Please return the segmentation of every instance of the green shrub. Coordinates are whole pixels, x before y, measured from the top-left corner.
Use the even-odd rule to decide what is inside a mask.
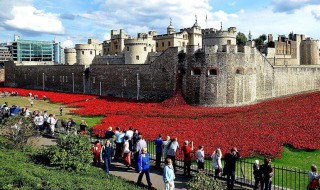
[[[88,138],[82,135],[71,134],[69,135],[60,135],[57,140],[57,146],[52,146],[46,149],[42,149],[39,154],[35,155],[36,160],[48,165],[54,166],[71,171],[80,171],[87,170],[90,166],[91,161],[92,163],[92,155],[90,151],[91,146]]]
[[[202,190],[206,189],[215,190],[220,190],[221,188],[221,184],[216,180],[212,177],[206,175],[202,172],[198,172],[188,183],[188,186],[190,190]]]
[[[11,149],[13,148],[20,149],[27,145],[29,139],[37,135],[37,132],[34,125],[32,118],[20,117],[8,117],[10,118],[6,118],[0,126],[0,131],[1,129],[0,135],[1,139],[0,141],[4,143],[1,144],[2,149],[3,147]]]
[[[103,190],[107,189],[128,190],[136,190],[140,189],[130,182],[117,177],[111,176],[107,177],[106,173],[101,169],[95,167],[91,167],[81,173],[72,171],[60,170],[54,167],[50,167],[36,164],[34,164],[30,158],[30,153],[23,152],[19,152],[15,150],[6,150],[0,149],[0,189],[48,189],[62,189],[71,190],[90,189]]]

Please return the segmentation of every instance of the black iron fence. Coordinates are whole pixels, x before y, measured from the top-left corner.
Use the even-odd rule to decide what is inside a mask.
[[[276,190],[281,189],[292,189],[296,190],[301,189],[306,189],[308,184],[308,172],[298,169],[291,169],[280,166],[276,166],[272,164],[274,174],[272,178],[272,189]],[[254,186],[253,163],[244,159],[240,159],[236,165],[236,173],[235,171],[236,179],[236,183],[243,186],[252,187]],[[177,150],[176,159],[176,164],[177,168],[183,168],[184,164],[183,159],[183,153],[181,148]],[[214,175],[214,170],[212,166],[212,161],[210,158],[205,160],[204,172],[209,175]],[[150,159],[156,161],[156,153],[155,146],[152,142],[148,142],[148,151],[150,155]],[[196,151],[192,151],[191,156],[193,161],[191,166],[191,170],[193,173],[198,172],[197,164],[196,162],[197,156]],[[223,176],[219,178],[222,180],[226,180],[227,179]],[[164,163],[164,156],[162,156],[162,163]],[[222,159],[222,164],[224,167],[224,162]],[[259,163],[264,163],[261,159]]]

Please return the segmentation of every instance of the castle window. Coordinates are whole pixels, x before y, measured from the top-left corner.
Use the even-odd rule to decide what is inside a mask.
[[[92,82],[93,83],[95,83],[95,77],[93,77]]]
[[[164,42],[162,42],[162,47],[164,47]]]
[[[118,45],[115,45],[115,49],[118,49]]]
[[[127,51],[129,51],[129,47],[127,47]]]
[[[107,50],[109,53],[109,48]]]
[[[63,75],[62,78],[62,82],[65,82],[64,77]]]
[[[139,56],[136,56],[136,60],[139,60]]]
[[[208,71],[208,75],[211,76],[213,75],[217,75],[218,73],[217,69],[209,69]]]
[[[230,45],[231,45],[231,40],[227,40],[227,44]]]
[[[144,47],[144,51],[147,51],[147,47]]]
[[[158,41],[156,44],[156,47],[158,47]]]
[[[244,73],[244,69],[243,68],[239,68],[236,70],[236,74],[240,74],[243,75]]]
[[[168,45],[170,48],[171,44],[170,41],[168,41]]]
[[[201,75],[201,71],[200,68],[193,68],[191,71],[191,75]]]
[[[82,51],[82,55],[84,55],[84,51]]]

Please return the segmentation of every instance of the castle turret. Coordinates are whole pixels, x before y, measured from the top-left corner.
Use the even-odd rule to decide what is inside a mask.
[[[66,48],[65,50],[64,48],[65,60],[65,64],[68,65],[74,65],[76,62],[76,50],[73,48]]]
[[[301,44],[301,59],[300,61],[301,65],[315,65],[319,64],[319,42],[320,41],[316,40],[310,38],[306,38],[308,39],[302,41]]]
[[[203,45],[206,46],[210,46],[219,45],[217,46],[224,45],[236,45],[236,29],[235,27],[231,27],[226,31],[222,31],[214,29],[206,29],[202,31],[203,35]]]
[[[125,64],[144,64],[148,63],[148,58],[149,52],[154,52],[155,50],[155,40],[153,40],[153,36],[151,35],[146,34],[142,33],[138,33],[138,38],[128,39],[124,41],[126,49],[125,52]]]
[[[76,64],[81,65],[88,65],[92,64],[92,62],[96,55],[101,55],[102,49],[102,45],[98,44],[98,41],[94,39],[88,39],[88,44],[77,44],[75,45],[76,53]]]

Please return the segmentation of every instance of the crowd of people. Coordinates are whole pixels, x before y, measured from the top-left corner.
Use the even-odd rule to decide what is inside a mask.
[[[150,157],[148,153],[147,143],[140,132],[136,128],[135,130],[131,127],[127,130],[121,130],[118,126],[114,132],[110,126],[105,134],[105,143],[104,147],[99,141],[95,142],[91,150],[93,154],[94,165],[98,166],[102,163],[108,175],[113,155],[116,160],[122,159],[125,166],[134,168],[136,172],[139,172],[139,176],[137,180],[137,184],[140,185],[143,176],[146,175],[147,182],[149,187],[152,187],[149,170],[150,166]],[[164,141],[160,133],[159,136],[154,140],[155,152],[156,156],[155,169],[160,170],[162,157],[165,159],[165,164],[163,168],[163,178],[165,189],[174,189],[174,182],[176,170],[176,158],[177,152],[180,148],[177,137],[171,138],[168,135]],[[222,153],[220,148],[218,148],[211,154],[212,166],[215,172],[214,177],[215,179],[219,178],[223,175],[227,177],[227,183],[228,189],[233,189],[235,178],[235,172],[236,162],[240,157],[240,155],[236,148],[232,148],[231,151],[224,156],[225,162],[224,168],[221,161],[222,157]],[[202,144],[195,152],[193,143],[186,140],[181,148],[184,156],[183,176],[191,177],[191,165],[193,160],[191,154],[195,154],[196,156],[197,167],[199,172],[204,171],[205,159],[204,147]],[[272,177],[272,167],[267,164],[262,167],[258,167],[259,175],[264,176],[267,174]],[[271,182],[266,183],[264,180],[260,186],[266,185],[268,190]],[[261,182],[259,177],[259,182],[256,186]]]
[[[148,147],[146,141],[138,130],[131,127],[127,130],[121,130],[118,126],[114,132],[110,126],[105,135],[105,143],[104,147],[99,141],[96,141],[92,148],[92,152],[94,155],[94,164],[99,167],[102,162],[108,175],[113,156],[117,160],[121,159],[124,165],[130,168],[134,168],[139,174],[137,181],[137,185],[141,185],[141,180],[145,174],[147,179],[148,187],[152,187],[150,175],[150,156],[148,152]],[[164,187],[166,190],[170,190],[174,189],[174,183],[176,171],[176,159],[177,151],[180,149],[183,153],[183,175],[187,177],[191,177],[191,166],[194,154],[196,158],[198,172],[202,172],[204,170],[205,160],[204,145],[200,145],[196,151],[192,141],[185,140],[182,147],[180,148],[177,137],[171,138],[168,135],[163,141],[161,133],[159,135],[154,141],[156,159],[154,169],[163,171],[163,177]],[[234,188],[236,168],[236,163],[241,157],[236,147],[234,147],[229,152],[224,155],[225,164],[223,166],[221,161],[223,156],[221,149],[217,148],[211,155],[212,165],[215,180],[216,179],[226,175],[227,183],[227,189],[230,190]],[[260,165],[257,159],[253,165],[254,187],[255,190],[271,190],[272,180],[274,173],[270,158],[266,157],[263,164]],[[308,190],[314,190],[319,184],[319,176],[316,166],[313,165],[309,174],[309,181]],[[162,170],[161,163],[163,157],[165,161],[165,164]]]
[[[30,107],[22,107],[18,105],[11,105],[11,108],[8,104],[8,102],[6,102],[0,106],[0,115],[1,115],[0,119],[2,120],[9,117],[17,117],[19,116],[28,118],[32,118],[34,123],[35,127],[39,134],[44,133],[51,134],[49,135],[55,136],[55,129],[59,127],[63,127],[65,132],[69,134],[71,130],[77,132],[76,127],[75,129],[76,123],[71,117],[67,120],[62,119],[58,119],[55,114],[49,114],[46,110],[42,111],[34,108],[34,101],[38,100],[38,95],[33,95],[30,91],[29,96]],[[87,127],[86,121],[82,120],[80,126],[80,133],[84,135]],[[4,96],[17,96],[18,92],[14,91],[10,93],[8,92],[3,93]],[[63,112],[63,107],[60,105],[59,111],[61,117]],[[47,100],[46,96],[43,96],[43,101]],[[33,111],[29,110],[33,108]]]

